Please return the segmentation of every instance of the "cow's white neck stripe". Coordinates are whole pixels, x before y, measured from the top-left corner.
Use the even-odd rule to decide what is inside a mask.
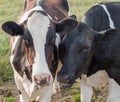
[[[101,6],[104,10],[108,16],[109,22],[110,29],[111,28],[115,28],[114,23],[108,10],[107,9],[106,5],[102,4],[98,5]]]

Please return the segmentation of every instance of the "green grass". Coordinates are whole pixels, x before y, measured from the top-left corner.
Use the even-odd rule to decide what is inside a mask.
[[[80,94],[79,93],[75,95],[74,96],[74,102],[80,102]]]
[[[0,75],[4,81],[6,81],[10,79],[12,79],[12,72],[13,74],[11,66],[9,62],[9,57],[10,53],[9,48],[9,42],[10,36],[4,33],[1,29],[1,26],[0,28]],[[21,12],[23,8],[23,4],[24,0],[0,0],[0,27],[2,24],[3,22],[11,20],[16,21],[18,20],[20,13]],[[69,3],[71,8],[70,11],[71,9],[71,14],[73,14],[77,15],[78,20],[80,21],[85,12],[94,4],[101,2],[109,1],[107,0],[68,0]],[[113,1],[120,1],[120,0],[110,0]]]
[[[17,21],[17,20],[19,16],[21,11],[22,11],[23,7],[23,2],[24,0],[0,0],[0,76],[1,76],[3,81],[7,81],[13,79],[13,72],[10,64],[9,61],[10,52],[9,43],[10,36],[6,34],[2,31],[1,26],[3,22],[11,20],[16,21]]]
[[[11,97],[6,97],[5,100],[5,102],[16,102],[15,98],[10,96]]]

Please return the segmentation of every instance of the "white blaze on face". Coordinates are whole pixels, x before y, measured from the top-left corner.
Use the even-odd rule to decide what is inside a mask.
[[[47,73],[47,74],[51,75],[46,61],[45,52],[45,48],[46,38],[49,26],[50,26],[50,21],[48,17],[44,15],[39,12],[38,14],[38,12],[34,12],[34,14],[32,14],[32,16],[28,18],[28,22],[27,25],[29,32],[30,32],[33,39],[33,41],[35,52],[35,57],[33,67],[33,71],[32,75],[33,74],[32,76],[34,77],[34,75],[38,75],[39,73],[39,75],[43,73]]]

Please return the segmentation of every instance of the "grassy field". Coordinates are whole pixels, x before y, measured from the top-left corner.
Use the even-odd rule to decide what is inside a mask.
[[[1,26],[0,29],[0,76],[1,76],[3,81],[5,82],[11,80],[13,80],[13,72],[9,62],[9,57],[10,53],[9,48],[9,40],[10,36],[5,34],[1,29]],[[18,18],[23,8],[23,4],[24,0],[0,0],[0,27],[2,23],[9,20],[17,21]],[[68,0],[69,4],[70,4],[70,8],[71,14],[73,14],[77,15],[78,20],[80,21],[85,12],[93,5],[97,3],[108,1],[108,0]],[[120,0],[109,0],[110,1],[120,1]]]

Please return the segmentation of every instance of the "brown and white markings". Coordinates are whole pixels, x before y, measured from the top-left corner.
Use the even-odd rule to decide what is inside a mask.
[[[68,5],[66,0],[26,0],[24,10],[19,20],[18,24],[12,21],[5,22],[2,26],[2,29],[6,32],[12,36],[10,43],[11,50],[11,54],[10,61],[14,71],[14,74],[15,82],[20,93],[20,102],[29,102],[33,100],[41,102],[50,102],[52,93],[53,81],[57,67],[58,60],[57,47],[59,43],[59,38],[57,34],[56,36],[55,30],[55,26],[53,22],[54,19],[54,21],[58,21],[64,18],[68,15],[69,9]]]

